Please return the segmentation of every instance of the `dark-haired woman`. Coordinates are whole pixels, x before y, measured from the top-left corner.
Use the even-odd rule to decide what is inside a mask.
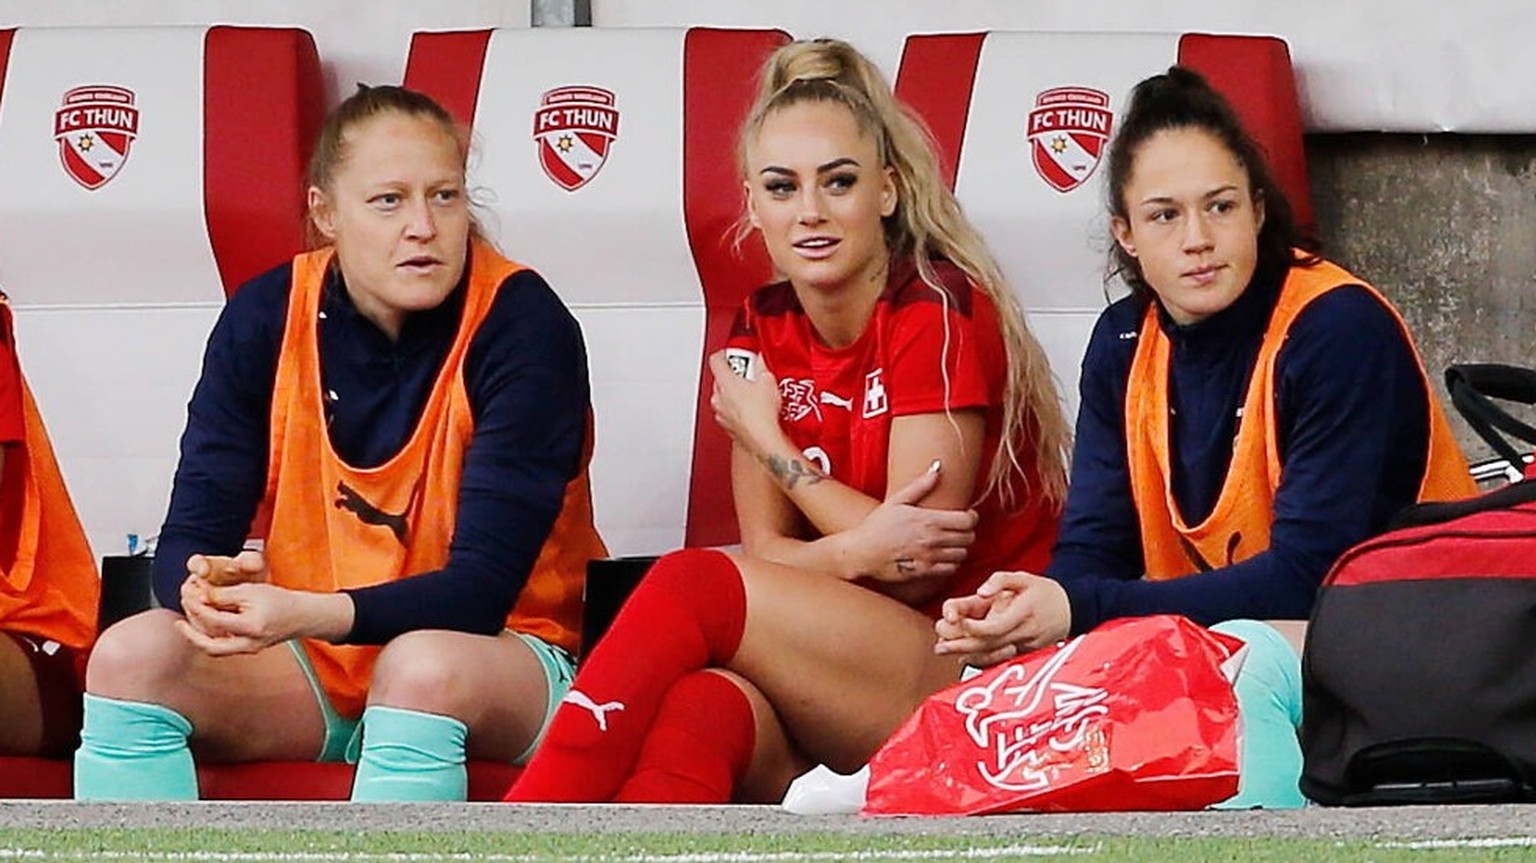
[[[170,506],[156,555],[155,588],[161,606],[109,628],[88,666],[84,725],[74,787],[81,798],[186,799],[198,795],[192,755],[218,761],[358,759],[354,800],[463,800],[466,756],[514,761],[527,757],[571,678],[585,561],[605,553],[592,525],[586,477],[589,401],[584,349],[575,321],[538,274],[504,258],[480,237],[466,199],[464,143],[448,113],[427,97],[396,87],[363,88],[337,108],[322,130],[310,168],[309,213],[323,247],[254,280],[234,295],[210,337],[201,379],[192,399]],[[262,551],[241,550],[259,510],[269,518]]]
[[[1115,242],[1110,266],[1133,290],[1101,315],[1086,351],[1069,496],[1059,541],[1046,573],[999,572],[973,596],[950,602],[938,626],[941,652],[967,655],[982,665],[1086,631],[1111,618],[1176,612],[1247,640],[1251,654],[1237,689],[1245,720],[1243,788],[1230,805],[1298,805],[1300,686],[1298,625],[1259,623],[1306,619],[1321,579],[1341,551],[1384,528],[1395,511],[1415,502],[1471,495],[1471,480],[1402,318],[1376,289],[1308,249],[1259,149],[1224,99],[1196,73],[1177,67],[1138,84],[1109,153],[1109,219]]]

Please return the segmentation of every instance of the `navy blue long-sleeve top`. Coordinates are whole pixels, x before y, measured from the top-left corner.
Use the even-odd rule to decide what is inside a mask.
[[[1206,625],[1233,618],[1296,619],[1307,617],[1322,578],[1340,552],[1383,529],[1394,513],[1415,501],[1427,457],[1428,397],[1417,357],[1391,313],[1362,286],[1336,288],[1310,303],[1299,315],[1276,359],[1277,434],[1283,474],[1275,496],[1270,549],[1240,563],[1166,581],[1146,581],[1139,526],[1129,479],[1125,417],[1128,380],[1147,301],[1132,297],[1116,302],[1100,315],[1083,360],[1075,448],[1066,511],[1048,575],[1062,584],[1069,598],[1074,635],[1116,617],[1178,612]],[[1172,341],[1169,388],[1173,496],[1186,523],[1201,522],[1213,509],[1230,465],[1239,416],[1264,332],[1277,301],[1285,272],[1261,272],[1232,306],[1200,322],[1180,327],[1159,307],[1159,322]]]
[[[348,643],[383,644],[403,632],[430,627],[490,635],[501,630],[561,508],[566,486],[579,472],[590,401],[585,351],[578,324],[538,273],[524,269],[505,280],[464,356],[464,380],[474,418],[474,435],[466,452],[448,561],[441,570],[349,591],[356,612]],[[271,402],[291,288],[291,263],[251,280],[232,296],[209,337],[200,380],[191,399],[168,514],[161,530],[154,568],[155,593],[161,605],[178,610],[186,560],[194,553],[233,555],[242,548],[263,493],[267,473]],[[329,439],[340,458],[358,468],[378,467],[399,452],[409,439],[457,331],[464,305],[464,282],[437,308],[409,315],[394,342],[356,309],[334,267],[316,320]]]

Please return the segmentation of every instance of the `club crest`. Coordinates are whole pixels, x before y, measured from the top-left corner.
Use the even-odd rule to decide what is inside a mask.
[[[573,192],[590,182],[603,167],[612,144],[618,136],[619,114],[612,91],[594,86],[567,86],[549,90],[543,94],[534,118],[533,136],[536,142],[541,166],[548,177],[563,189]]]
[[[89,85],[74,88],[64,94],[61,107],[56,111],[54,137],[58,141],[61,164],[68,175],[88,190],[95,190],[113,179],[127,161],[132,144],[138,134],[139,114],[133,90],[111,85]]]
[[[1086,181],[1097,167],[1111,134],[1113,116],[1106,93],[1091,88],[1070,86],[1049,89],[1038,93],[1035,108],[1028,114],[1027,131],[1034,167],[1045,182],[1060,193],[1070,192]]]

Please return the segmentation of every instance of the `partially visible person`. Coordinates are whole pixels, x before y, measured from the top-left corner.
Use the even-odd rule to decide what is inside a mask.
[[[251,281],[232,297],[209,339],[202,375],[192,398],[171,500],[156,555],[155,590],[162,607],[125,620],[105,631],[88,667],[83,743],[76,759],[76,794],[82,798],[188,799],[198,793],[193,761],[357,760],[354,800],[462,800],[466,793],[466,757],[514,762],[528,757],[571,677],[586,561],[606,554],[592,524],[587,475],[590,403],[584,346],[575,320],[540,276],[503,256],[481,237],[466,199],[464,142],[448,113],[424,94],[387,86],[360,89],[335,110],[322,128],[310,169],[309,216],[322,247]],[[242,550],[259,510],[266,520],[264,550]]]
[[[750,227],[760,235],[782,280],[749,297],[724,350],[710,357],[715,417],[735,441],[731,476],[745,553],[687,549],[660,559],[635,591],[583,666],[542,747],[507,798],[516,801],[721,802],[780,800],[790,779],[818,761],[850,770],[862,764],[924,697],[960,677],[959,662],[932,652],[932,622],[945,598],[970,593],[994,569],[1015,563],[1044,567],[1064,494],[1067,429],[1045,358],[992,258],[943,183],[930,142],[869,61],[844,42],[820,40],[784,46],[767,61],[760,97],[742,129],[740,155]]]
[[[95,633],[100,584],[95,561],[63,481],[39,412],[25,381],[16,355],[12,312],[5,294],[0,293],[0,754],[64,757],[78,745],[85,660]]]
[[[948,603],[938,627],[938,652],[985,666],[1083,632],[1114,618],[1175,612],[1245,639],[1251,652],[1237,691],[1244,710],[1244,788],[1230,805],[1299,805],[1300,639],[1320,581],[1343,550],[1384,529],[1395,512],[1418,501],[1452,499],[1475,493],[1472,481],[1403,320],[1378,290],[1310,250],[1261,154],[1227,102],[1198,74],[1176,66],[1137,85],[1107,157],[1109,221],[1115,241],[1110,264],[1133,291],[1101,314],[1084,358],[1070,489],[1062,529],[1049,568],[996,573],[975,595]]]

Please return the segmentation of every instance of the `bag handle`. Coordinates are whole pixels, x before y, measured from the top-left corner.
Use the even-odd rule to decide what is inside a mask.
[[[1536,370],[1501,364],[1484,364],[1455,364],[1445,370],[1445,381],[1453,404],[1474,430],[1503,458],[1518,470],[1524,458],[1504,436],[1509,436],[1536,446],[1536,428],[1518,419],[1496,404],[1493,399],[1536,405]]]
[[[1390,519],[1387,529],[1392,530],[1438,524],[1478,513],[1499,510],[1504,510],[1536,502],[1536,479],[1526,479],[1513,482],[1496,490],[1461,500],[1427,502],[1410,505],[1399,511]]]

